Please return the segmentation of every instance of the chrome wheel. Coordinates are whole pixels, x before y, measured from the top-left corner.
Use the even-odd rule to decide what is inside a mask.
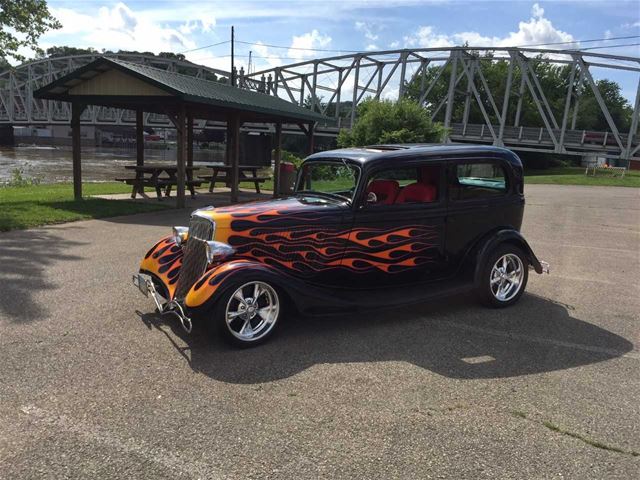
[[[518,255],[511,253],[507,253],[498,258],[491,271],[490,278],[490,286],[492,294],[498,301],[507,302],[516,296],[520,290],[522,286],[525,273],[523,263]]]
[[[274,327],[279,315],[279,299],[275,290],[265,282],[249,282],[238,288],[230,298],[226,305],[225,314],[226,325],[230,333],[236,338],[245,342],[251,342],[256,341],[268,334]]]

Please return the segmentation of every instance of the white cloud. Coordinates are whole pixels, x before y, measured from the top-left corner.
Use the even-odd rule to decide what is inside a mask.
[[[379,50],[378,46],[377,45],[372,43],[373,44],[370,44],[365,47],[365,51],[374,51]]]
[[[544,15],[544,9],[537,3],[535,3],[532,8],[532,16],[535,18],[542,18]]]
[[[257,53],[257,57],[262,57],[256,59],[255,64],[260,67],[255,68],[259,70],[261,69],[270,68],[282,65],[282,59],[276,54],[270,51],[268,47],[263,44],[262,42],[258,41],[257,44],[252,46],[253,50]]]
[[[195,20],[188,20],[183,24],[179,28],[180,32],[186,35],[188,35],[196,31],[200,31],[203,33],[207,33],[211,32],[216,23],[214,18],[205,18],[203,15],[203,18]]]
[[[554,27],[551,21],[544,17],[544,10],[537,3],[532,6],[531,17],[528,21],[520,21],[516,32],[511,32],[504,37],[494,37],[485,36],[475,31],[459,32],[450,35],[439,33],[431,26],[422,26],[413,34],[404,37],[404,44],[408,47],[422,47],[427,48],[448,47],[467,43],[471,46],[486,47],[505,47],[534,45],[565,42],[575,42],[575,38],[570,34]],[[573,45],[568,43],[555,46],[559,48],[575,47],[577,42]]]
[[[355,25],[356,30],[363,33],[366,39],[373,42],[379,39],[379,35],[374,32],[375,27],[370,24],[365,22],[357,21]]]
[[[422,47],[426,48],[447,47],[454,46],[454,41],[450,36],[436,33],[435,28],[431,26],[421,26],[413,35],[405,36],[404,39],[404,43],[406,47]]]
[[[315,49],[327,47],[331,42],[331,37],[320,34],[317,29],[313,29],[312,31],[299,36],[294,36],[287,56],[297,60],[301,60],[307,57],[311,57],[318,56],[316,52],[308,49]]]
[[[197,28],[205,32],[215,24],[215,20],[212,16],[207,19],[187,19],[184,24],[177,28],[173,28],[156,22],[143,12],[137,12],[128,7],[125,3],[120,2],[111,8],[104,6],[99,8],[96,15],[83,13],[67,8],[52,8],[52,14],[62,23],[62,29],[46,33],[42,39],[42,44],[63,44],[80,47],[93,47],[97,49],[150,51],[156,53],[163,51],[176,51],[193,48],[197,45],[188,36]]]
[[[395,49],[399,47],[400,46],[400,42],[398,41],[394,41],[390,43],[389,46],[391,49]]]

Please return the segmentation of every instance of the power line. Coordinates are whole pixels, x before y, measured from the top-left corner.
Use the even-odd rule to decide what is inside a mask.
[[[182,54],[196,51],[221,45],[225,44],[230,43],[230,39],[225,41],[220,42],[213,44],[207,45],[179,52],[178,53],[178,54]]]
[[[633,35],[629,36],[625,36],[604,38],[594,39],[578,40],[562,42],[555,42],[535,44],[521,45],[517,47],[525,47],[546,46],[559,45],[581,43],[589,43],[603,41],[607,41],[627,39],[631,39],[640,38],[640,35]]]
[[[630,35],[628,36],[624,36],[614,37],[567,41],[561,42],[552,42],[533,44],[520,45],[515,48],[561,45],[584,43],[590,43],[604,41],[608,41],[640,38],[640,35]],[[259,45],[272,48],[276,48],[294,50],[314,51],[321,52],[350,53],[358,53],[363,52],[360,50],[344,50],[322,49],[298,47],[290,47],[281,45],[267,44],[259,42],[249,42],[238,40],[235,42],[250,45]]]
[[[297,47],[277,45],[271,44],[267,44],[260,42],[251,42],[236,40],[236,42],[248,45],[261,46],[284,49],[295,50],[314,51],[321,52],[344,53],[360,53],[356,50],[347,50],[325,49]]]
[[[632,46],[640,46],[640,43],[634,43],[630,44],[625,44],[609,45],[599,46],[584,48],[580,49],[580,51],[589,50],[601,49],[606,48],[616,48]]]
[[[273,48],[314,52],[345,53],[361,53],[363,50],[352,50],[330,49],[295,47],[281,45],[267,44],[260,42],[250,42],[239,40],[235,40],[236,43]],[[564,45],[619,40],[640,38],[640,34],[614,37],[577,40],[560,42],[550,42],[534,44],[519,45],[514,48],[538,47],[545,46]],[[192,52],[225,44],[230,43],[230,39],[217,43],[179,52],[180,54]],[[590,47],[579,50],[589,50],[603,48],[608,48],[606,45],[601,47]],[[283,59],[298,60],[296,57],[279,57]],[[618,44],[614,46],[609,46],[609,48],[618,48]],[[267,57],[253,56],[256,58],[269,58]],[[635,46],[635,44],[629,45],[620,45],[623,46]],[[206,57],[209,58],[221,58],[220,57]]]

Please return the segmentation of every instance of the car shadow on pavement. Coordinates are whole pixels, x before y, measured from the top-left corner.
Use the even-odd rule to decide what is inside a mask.
[[[43,229],[34,229],[8,232],[0,235],[0,303],[0,314],[18,322],[26,322],[41,319],[48,316],[48,309],[34,298],[34,294],[41,290],[57,288],[48,278],[47,271],[53,263],[63,260],[79,260],[79,257],[66,253],[74,247],[82,244],[81,242],[67,240],[51,231]]]
[[[453,304],[451,300],[405,308],[344,316],[301,318],[290,315],[271,339],[261,346],[242,350],[227,346],[219,339],[210,339],[201,327],[190,335],[186,334],[172,317],[160,317],[155,314],[139,314],[147,326],[162,331],[194,370],[220,381],[242,384],[263,383],[292,376],[316,364],[364,362],[407,362],[447,377],[459,379],[480,379],[513,377],[578,367],[620,357],[633,349],[633,343],[609,331],[571,316],[572,307],[556,303],[548,299],[527,294],[514,306],[501,310],[486,309],[471,301]],[[187,346],[182,348],[174,339],[178,335]]]

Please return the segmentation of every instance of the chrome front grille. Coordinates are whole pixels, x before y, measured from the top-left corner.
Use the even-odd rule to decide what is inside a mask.
[[[191,216],[189,227],[188,239],[182,248],[184,252],[181,269],[176,288],[174,299],[181,300],[185,297],[191,287],[202,275],[205,271],[207,266],[206,249],[206,241],[213,240],[215,229],[215,223],[210,218],[201,216],[196,213]]]

